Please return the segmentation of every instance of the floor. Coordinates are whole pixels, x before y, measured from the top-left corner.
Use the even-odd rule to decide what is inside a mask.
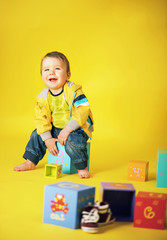
[[[64,175],[60,178],[56,180],[50,179],[44,177],[44,167],[47,162],[47,155],[34,171],[20,172],[14,172],[13,167],[22,162],[21,155],[26,141],[20,137],[10,137],[10,138],[3,136],[3,141],[1,141],[1,147],[0,156],[2,164],[1,164],[0,187],[1,191],[0,206],[0,239],[5,240],[18,238],[17,240],[23,239],[40,240],[46,239],[48,240],[56,238],[65,239],[69,236],[70,238],[83,240],[87,237],[91,240],[96,238],[105,240],[110,239],[142,239],[163,240],[167,239],[167,229],[163,230],[159,230],[139,228],[133,227],[133,222],[116,222],[112,224],[101,228],[97,234],[89,234],[84,232],[80,229],[75,230],[48,224],[42,222],[43,210],[43,206],[44,186],[50,184],[57,182],[66,181],[94,186],[96,187],[95,200],[99,200],[100,182],[131,183],[127,179],[127,164],[123,165],[121,164],[109,169],[94,165],[93,159],[90,168],[91,178],[82,180],[78,178],[77,174],[71,175]],[[149,178],[147,182],[131,182],[136,189],[136,193],[139,191],[147,191],[167,193],[166,188],[156,188],[156,163],[151,163],[149,170]]]

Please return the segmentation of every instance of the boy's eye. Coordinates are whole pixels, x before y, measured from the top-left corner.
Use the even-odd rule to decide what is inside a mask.
[[[44,69],[44,71],[49,71],[49,69]]]
[[[56,70],[60,70],[61,69],[57,67]]]

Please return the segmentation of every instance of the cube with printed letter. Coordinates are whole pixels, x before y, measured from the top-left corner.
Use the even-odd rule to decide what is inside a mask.
[[[131,160],[133,161],[129,161],[128,166],[128,180],[141,181],[146,181],[148,178],[148,172],[149,162],[147,161],[137,161]]]
[[[56,225],[74,229],[79,228],[80,228],[81,216],[82,208],[90,202],[90,203],[94,204],[95,188],[96,187],[76,183],[68,182],[59,182],[59,183],[48,185],[45,186],[44,199],[43,222]]]
[[[158,152],[158,160],[157,175],[157,187],[167,188],[167,150],[163,149],[159,149]]]
[[[57,156],[53,156],[49,151],[48,156],[48,163],[57,163],[62,164],[62,172],[66,174],[73,174],[78,172],[71,160],[71,159],[66,152],[65,149],[64,144],[63,146],[61,145],[57,142],[57,147],[59,151],[59,154]],[[89,170],[89,166],[90,152],[90,142],[88,142],[87,145],[88,160],[87,165],[88,170]]]
[[[134,227],[147,228],[160,229],[164,229],[165,225],[165,221],[167,208],[167,194],[162,193],[146,192],[139,192],[136,198],[135,202],[134,221]]]
[[[109,203],[110,207],[111,210],[116,219],[116,221],[133,221],[134,210],[135,196],[135,190],[132,184],[122,183],[115,183],[105,182],[101,182],[100,195],[100,199],[101,201],[105,201]]]

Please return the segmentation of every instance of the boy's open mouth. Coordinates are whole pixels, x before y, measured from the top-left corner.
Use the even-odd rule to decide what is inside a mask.
[[[58,80],[55,78],[50,78],[49,81],[54,82]]]

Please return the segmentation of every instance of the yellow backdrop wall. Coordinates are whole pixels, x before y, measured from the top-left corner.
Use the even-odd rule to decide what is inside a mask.
[[[91,155],[91,163],[94,169],[99,168],[103,169],[121,164],[126,164],[130,160],[148,160],[153,163],[156,159],[157,148],[167,148],[167,129],[166,125],[167,115],[167,96],[166,92],[167,86],[167,27],[167,20],[166,15],[167,1],[163,0],[138,0],[134,1],[128,0],[60,0],[31,0],[27,1],[21,0],[1,0],[0,4],[1,58],[0,57],[1,75],[0,100],[1,104],[1,117],[0,121],[1,131],[1,141],[6,137],[16,136],[24,139],[26,145],[29,135],[35,126],[33,121],[35,96],[43,89],[44,85],[41,80],[39,70],[41,58],[48,52],[56,50],[64,53],[68,58],[71,64],[71,80],[82,85],[93,110],[95,123],[95,131],[93,137]]]

